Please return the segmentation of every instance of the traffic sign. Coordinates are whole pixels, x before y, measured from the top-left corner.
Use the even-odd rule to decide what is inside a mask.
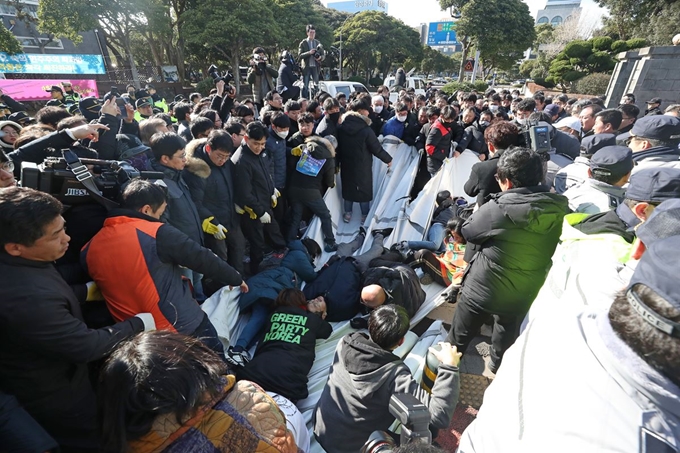
[[[432,46],[452,45],[457,44],[456,33],[455,28],[457,27],[455,22],[449,21],[451,22],[437,22],[429,24],[427,45]]]
[[[467,72],[473,72],[474,68],[475,61],[472,58],[471,60],[467,60],[464,67],[464,71]]]

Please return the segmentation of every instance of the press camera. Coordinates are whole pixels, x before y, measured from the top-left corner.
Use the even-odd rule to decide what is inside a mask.
[[[429,429],[430,417],[429,408],[414,396],[408,393],[391,395],[389,406],[389,411],[401,424],[400,445],[404,445],[410,443],[421,443],[430,444],[432,441],[432,435]],[[396,442],[390,434],[384,431],[374,431],[361,449],[361,453],[387,453],[392,451],[396,446]]]

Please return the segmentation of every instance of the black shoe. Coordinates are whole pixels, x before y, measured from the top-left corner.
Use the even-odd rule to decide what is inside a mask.
[[[365,237],[366,235],[366,231],[364,227],[362,226],[360,226],[359,231],[359,235],[361,235]]]
[[[324,246],[324,251],[329,253],[337,251],[338,247],[338,244],[334,241],[330,242],[326,242]]]
[[[387,237],[393,232],[393,228],[383,228],[385,229],[374,230],[372,231],[372,235],[374,236],[378,235],[382,235],[384,239],[385,238]]]
[[[368,327],[368,317],[366,316],[359,316],[361,317],[356,317],[351,319],[350,322],[350,326],[354,329],[367,329]]]

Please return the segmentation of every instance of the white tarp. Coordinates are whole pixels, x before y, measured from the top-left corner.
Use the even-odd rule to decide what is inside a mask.
[[[396,228],[391,236],[384,241],[385,246],[404,240],[422,240],[426,232],[434,209],[437,191],[447,189],[455,196],[462,196],[471,201],[475,201],[464,194],[463,186],[469,177],[471,166],[480,161],[475,153],[467,150],[457,158],[446,160],[441,170],[430,180],[417,198],[409,205],[408,196],[418,168],[420,156],[414,147],[397,143],[396,139],[388,137],[382,145],[394,159],[390,172],[382,161],[375,159],[373,164],[374,200],[364,226],[368,233],[364,246],[355,254],[360,254],[371,246],[371,230],[392,227]],[[343,336],[354,331],[347,321],[333,323],[333,332],[329,340],[317,341],[315,362],[308,376],[309,397],[297,403],[311,432],[311,421],[314,409],[327,380],[337,344]],[[202,306],[214,325],[225,347],[235,341],[247,321],[247,317],[239,315],[237,301],[240,290],[223,288],[208,299]],[[336,187],[327,191],[325,201],[331,213],[337,242],[350,242],[359,231],[361,215],[358,204],[355,204],[352,220],[348,224],[342,221],[343,205],[339,178]],[[420,376],[428,346],[442,340],[441,322],[436,322],[427,330],[438,334],[423,335],[420,346],[415,346],[411,357],[406,360],[415,376]],[[433,283],[422,287],[426,293],[426,299],[411,321],[412,328],[443,301],[441,295],[445,288]],[[323,239],[318,218],[313,218],[305,235],[323,245]],[[318,269],[333,255],[325,252],[316,262]],[[312,452],[322,452],[312,435]]]

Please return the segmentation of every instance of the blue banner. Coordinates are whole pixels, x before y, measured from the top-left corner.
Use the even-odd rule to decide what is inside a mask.
[[[0,51],[0,73],[7,73],[57,74],[104,74],[106,73],[102,56],[98,54],[77,54],[73,55],[63,54],[22,54],[10,55]]]
[[[434,22],[436,23],[429,23],[427,44],[430,46],[435,46],[452,45],[457,44],[455,26],[455,22]]]

